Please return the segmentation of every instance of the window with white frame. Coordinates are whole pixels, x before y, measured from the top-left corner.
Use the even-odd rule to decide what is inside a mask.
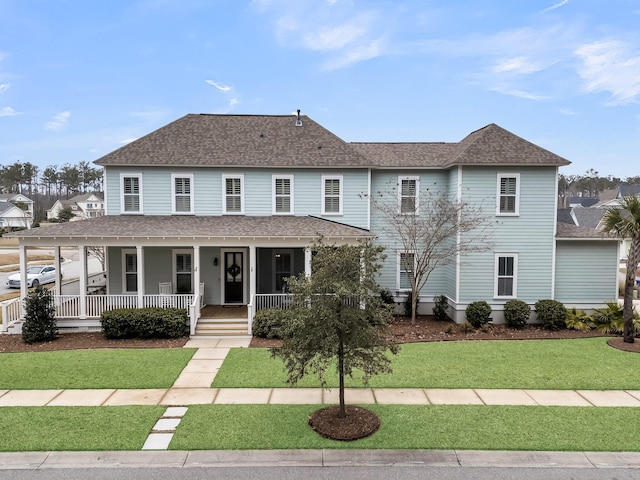
[[[244,214],[244,175],[236,175],[234,176],[223,176],[223,214]]]
[[[322,215],[342,215],[343,197],[342,190],[343,192],[343,176],[322,176]]]
[[[519,201],[520,179],[519,174],[498,174],[497,183],[497,215],[519,215]]]
[[[193,293],[193,258],[191,250],[174,250],[174,275],[176,290],[177,294],[186,294]]]
[[[494,293],[495,297],[510,298],[515,298],[517,295],[517,268],[518,258],[517,254],[501,254],[503,253],[495,255],[495,280]]]
[[[272,210],[273,214],[293,214],[293,175],[273,175],[272,179],[273,181],[273,208]]]
[[[193,174],[172,174],[172,209],[174,214],[189,214],[193,213]]]
[[[398,180],[399,210],[401,214],[416,214],[418,211],[419,178],[420,177],[415,176],[410,177],[399,177]]]
[[[142,174],[121,174],[121,213],[128,214],[126,213],[135,214],[143,212],[142,195]]]
[[[122,255],[123,269],[122,267],[123,277],[123,293],[136,293],[137,291],[138,274],[137,261],[137,254],[135,250],[123,250]]]
[[[397,279],[397,286],[399,291],[411,291],[411,279],[413,276],[415,269],[415,253],[411,252],[398,252]]]

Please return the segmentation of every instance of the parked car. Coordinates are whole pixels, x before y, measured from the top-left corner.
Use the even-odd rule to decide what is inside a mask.
[[[55,266],[49,265],[41,265],[37,266],[31,266],[27,268],[27,284],[29,288],[34,287],[40,284],[45,284],[55,282],[56,272]],[[20,273],[16,273],[9,276],[6,282],[7,287],[12,288],[20,288]]]

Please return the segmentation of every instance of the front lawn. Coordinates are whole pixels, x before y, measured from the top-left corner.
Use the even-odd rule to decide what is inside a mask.
[[[177,450],[246,449],[428,449],[575,451],[640,451],[640,438],[637,434],[637,427],[640,423],[640,409],[627,408],[496,406],[434,406],[366,405],[381,417],[381,428],[370,437],[353,442],[342,442],[325,439],[310,429],[306,423],[308,415],[321,406],[305,405],[199,405],[190,407],[178,428],[169,448]]]
[[[155,423],[167,408],[160,406],[137,406],[133,407],[0,407],[0,451],[7,452],[48,451],[52,450],[61,451],[137,450],[141,449]]]
[[[61,351],[26,353],[0,353],[0,389],[135,389],[167,388],[171,386],[194,354],[196,350],[183,348],[169,349],[106,349]]]
[[[440,342],[405,344],[397,356],[392,357],[393,374],[376,376],[371,379],[369,386],[384,388],[468,388],[547,389],[640,390],[640,384],[640,355],[621,351],[608,346],[604,337],[586,339],[509,341]],[[232,349],[223,364],[212,386],[222,388],[250,387],[255,388],[286,387],[286,374],[281,360],[271,358],[267,349]],[[318,387],[316,376],[308,376],[298,383],[298,387]],[[328,374],[329,387],[337,387],[337,377]],[[363,387],[359,380],[348,380],[348,387]]]

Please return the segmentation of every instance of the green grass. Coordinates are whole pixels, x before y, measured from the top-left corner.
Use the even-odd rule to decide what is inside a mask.
[[[321,437],[306,425],[308,415],[320,406],[266,405],[200,405],[190,407],[178,429],[169,448],[176,450],[231,449],[445,449],[594,451],[640,451],[640,437],[636,434],[640,423],[640,410],[631,408],[492,406],[403,406],[373,405],[368,407],[381,416],[381,427],[373,436],[353,442],[332,441]]]
[[[640,390],[640,376],[636,374],[640,369],[640,355],[621,351],[607,346],[605,337],[588,339],[511,341],[452,342],[417,343],[403,345],[399,354],[392,358],[393,374],[373,377],[370,382],[370,387],[405,388],[508,388],[549,389],[627,389]],[[286,374],[281,359],[271,359],[267,349],[232,349],[214,380],[213,386],[222,388],[244,387],[265,388],[286,386]],[[308,376],[298,383],[298,387],[318,387],[318,381],[315,376]],[[329,387],[337,387],[337,378],[332,374],[328,379]],[[348,386],[361,387],[362,383],[358,380],[348,380]]]
[[[175,348],[177,349],[107,349],[22,353],[0,353],[0,389],[91,389],[114,388],[122,389],[133,388],[167,388],[172,385],[195,352],[195,349]]]
[[[149,434],[152,427],[164,411],[166,407],[156,406],[138,406],[134,407],[1,407],[0,412],[0,451],[8,452],[29,451],[82,451],[115,450],[140,450]]]

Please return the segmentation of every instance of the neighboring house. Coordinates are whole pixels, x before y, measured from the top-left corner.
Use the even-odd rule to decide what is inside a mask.
[[[599,199],[596,197],[590,197],[574,196],[568,198],[569,207],[590,207],[598,203]]]
[[[61,316],[96,322],[101,310],[114,305],[190,304],[191,333],[197,332],[203,321],[198,305],[235,307],[246,334],[256,309],[286,304],[286,277],[310,271],[311,260],[310,243],[321,235],[327,242],[353,244],[368,238],[387,246],[379,284],[393,292],[400,303],[408,293],[404,260],[413,252],[403,250],[398,239],[382,235],[383,217],[370,203],[369,195],[392,186],[403,191],[397,201],[404,214],[421,214],[404,210],[423,192],[441,192],[458,200],[482,206],[494,229],[492,250],[468,255],[434,271],[420,296],[421,313],[431,313],[434,296],[447,295],[450,316],[461,323],[468,303],[484,299],[494,308],[494,321],[501,321],[504,304],[515,297],[532,305],[539,299],[554,298],[568,305],[587,309],[601,306],[617,294],[617,240],[593,230],[556,222],[558,168],[570,162],[493,124],[472,133],[457,143],[347,143],[307,117],[255,115],[187,115],[95,161],[105,169],[105,216],[18,234],[22,257],[29,246],[77,246],[83,259],[88,246],[107,246],[107,296],[86,296],[82,280],[76,309]]]
[[[27,197],[21,194],[0,194],[0,229],[8,229],[6,230],[31,228],[33,221],[33,201]],[[24,205],[26,209],[21,208]]]
[[[100,193],[87,193],[75,196],[67,200],[57,200],[47,212],[47,219],[56,219],[62,210],[69,207],[75,216],[71,221],[88,219],[98,217],[104,215],[104,200]]]

